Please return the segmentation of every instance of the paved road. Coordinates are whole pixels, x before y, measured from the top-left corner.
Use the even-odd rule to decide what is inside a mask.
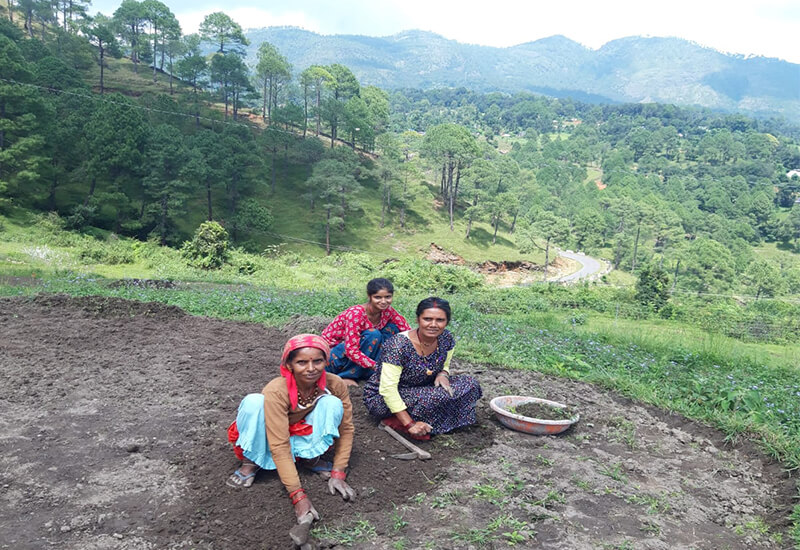
[[[574,281],[588,277],[605,269],[607,265],[602,261],[583,254],[570,251],[560,251],[559,255],[577,261],[582,265],[581,269],[574,273],[555,280],[558,282],[567,282]]]

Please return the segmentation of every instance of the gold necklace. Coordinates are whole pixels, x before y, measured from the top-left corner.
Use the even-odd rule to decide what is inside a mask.
[[[305,407],[313,403],[317,396],[319,392],[318,386],[315,386],[313,391],[309,397],[303,397],[298,389],[298,404]]]
[[[419,329],[416,329],[416,336],[419,343],[423,350],[427,349],[438,344],[438,338],[432,342],[425,344],[420,337],[419,333]]]

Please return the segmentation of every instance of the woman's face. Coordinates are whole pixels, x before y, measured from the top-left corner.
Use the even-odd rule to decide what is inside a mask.
[[[429,338],[435,338],[439,336],[446,327],[448,323],[446,314],[444,310],[437,308],[429,308],[424,310],[417,318],[418,325],[420,333]]]
[[[307,384],[314,384],[320,379],[327,363],[323,351],[317,348],[309,347],[297,349],[294,356],[287,364],[293,375],[298,382],[303,382]]]
[[[369,296],[369,301],[373,308],[379,311],[383,311],[390,307],[392,302],[393,297],[393,293],[386,289],[382,289],[377,292]]]

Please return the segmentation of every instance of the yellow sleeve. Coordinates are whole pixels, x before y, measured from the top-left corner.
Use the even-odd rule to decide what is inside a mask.
[[[407,408],[400,395],[398,390],[398,386],[402,371],[402,367],[388,363],[382,363],[379,388],[379,392],[391,413],[397,413]]]
[[[454,348],[451,348],[447,353],[444,363],[443,370],[450,374],[449,367],[450,369],[450,363],[454,352]]]

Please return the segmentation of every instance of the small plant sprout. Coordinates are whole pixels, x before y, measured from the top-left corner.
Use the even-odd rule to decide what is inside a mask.
[[[538,454],[535,458],[536,462],[542,466],[549,467],[553,465],[553,461],[552,460],[545,457],[540,454]]]
[[[463,492],[459,490],[452,491],[446,492],[440,495],[435,495],[431,503],[430,507],[434,509],[440,509],[445,508],[455,503],[463,496]]]
[[[651,536],[659,536],[661,533],[661,527],[657,523],[650,521],[646,521],[640,528],[641,531]]]
[[[374,540],[377,536],[376,528],[367,520],[362,518],[358,518],[350,523],[339,527],[331,527],[325,526],[313,529],[311,534],[316,538],[323,538],[345,546],[350,546],[357,543],[365,543]]]
[[[392,531],[396,532],[401,530],[408,525],[408,522],[405,520],[401,511],[395,504],[393,510],[390,517],[392,525]]]
[[[636,430],[634,423],[622,417],[613,417],[608,424],[615,429],[610,431],[608,438],[611,442],[620,442],[626,445],[631,450],[637,449]]]
[[[565,503],[566,499],[562,493],[556,490],[550,490],[544,497],[538,500],[531,502],[532,505],[547,508],[554,503]]]
[[[503,490],[492,485],[488,484],[479,484],[474,487],[476,497],[480,499],[488,501],[497,504],[500,502],[503,496]]]
[[[627,483],[627,478],[622,471],[622,467],[621,463],[617,463],[612,466],[606,467],[601,467],[598,472],[600,473],[622,483]]]

